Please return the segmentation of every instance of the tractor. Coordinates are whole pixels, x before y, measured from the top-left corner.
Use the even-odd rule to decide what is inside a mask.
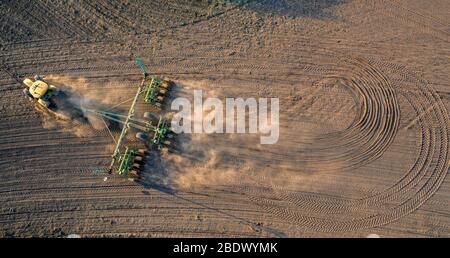
[[[167,139],[173,137],[170,130],[170,122],[165,119],[162,115],[155,115],[150,112],[145,112],[143,118],[138,118],[135,116],[137,103],[143,98],[143,102],[150,105],[161,107],[164,97],[171,86],[172,82],[159,76],[150,76],[145,67],[141,59],[137,58],[136,63],[141,69],[143,73],[143,77],[134,97],[119,104],[131,101],[131,105],[128,110],[127,114],[119,113],[113,111],[117,105],[106,110],[98,110],[75,106],[70,103],[69,93],[64,90],[58,90],[55,86],[51,85],[38,75],[34,76],[34,82],[30,79],[26,79],[22,82],[28,87],[24,90],[24,94],[31,100],[36,100],[41,106],[58,115],[60,113],[65,114],[66,107],[70,108],[68,114],[76,113],[76,118],[80,117],[84,119],[84,114],[88,113],[96,115],[100,117],[124,125],[117,140],[105,123],[106,129],[108,130],[116,145],[114,151],[111,156],[111,162],[108,171],[110,174],[114,171],[119,175],[127,178],[132,181],[138,180],[144,165],[144,161],[148,150],[155,148],[160,150],[171,144]],[[127,141],[127,134],[130,129],[139,130],[135,137],[145,143],[145,149],[137,149],[136,146],[128,146]]]
[[[34,82],[30,78],[23,79],[23,83],[28,87],[23,90],[24,95],[31,100],[36,100],[42,106],[52,111],[54,105],[51,100],[52,97],[58,95],[59,91],[55,86],[51,85],[47,82],[39,75],[35,75]]]
[[[77,104],[70,101],[71,97],[73,93],[64,89],[53,86],[40,75],[35,75],[34,80],[27,78],[22,81],[28,87],[23,90],[24,95],[31,101],[36,103],[36,108],[49,112],[54,115],[57,119],[68,120],[74,119],[80,122],[85,123],[87,119],[81,109]]]

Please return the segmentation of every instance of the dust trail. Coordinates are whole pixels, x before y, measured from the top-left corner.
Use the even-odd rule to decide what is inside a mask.
[[[162,157],[163,164],[160,169],[168,171],[165,176],[170,178],[170,183],[181,189],[189,189],[214,186],[214,187],[231,186],[240,184],[239,180],[250,176],[250,171],[258,170],[250,160],[245,162],[234,162],[237,158],[234,154],[229,152],[229,147],[232,147],[233,138],[240,138],[253,139],[249,143],[251,146],[259,136],[248,134],[244,136],[235,134],[216,134],[194,133],[192,134],[180,134],[176,135],[177,140],[176,147],[181,150],[179,153],[170,153]],[[203,90],[202,95],[204,99],[211,97],[223,98],[226,96],[224,92],[216,87],[215,83],[205,80],[198,81],[186,80],[178,80],[176,95],[193,101],[193,90]],[[191,119],[183,122],[190,123],[192,130],[195,124],[203,124],[202,118],[193,115]],[[203,106],[203,117],[212,111]]]
[[[53,112],[38,107],[43,115],[43,124],[44,128],[51,128],[72,133],[79,137],[88,137],[96,135],[100,132],[106,130],[106,126],[113,129],[121,126],[116,123],[99,117],[89,112],[84,111],[87,109],[100,110],[106,110],[110,108],[111,104],[119,100],[117,96],[121,96],[121,94],[116,94],[117,88],[112,87],[112,83],[107,81],[102,85],[88,83],[86,79],[81,77],[79,78],[66,76],[48,75],[44,79],[51,84],[55,86],[59,89],[59,94],[51,98],[54,105]],[[104,89],[108,89],[106,92]]]
[[[176,134],[169,152],[164,152],[158,158],[152,155],[151,160],[152,165],[147,167],[144,181],[156,183],[164,185],[168,187],[175,187],[179,189],[191,189],[199,187],[210,186],[228,185],[233,183],[237,177],[238,171],[232,167],[228,168],[221,167],[225,154],[220,148],[216,150],[210,147],[215,138],[211,135],[205,134]],[[183,97],[193,101],[193,89],[200,89],[204,90],[203,97],[212,97],[216,96],[216,92],[208,86],[210,86],[209,80],[197,81],[177,80],[177,84],[171,89],[172,98],[179,97]],[[197,121],[198,117],[192,116],[190,120],[184,121],[192,126],[197,123],[202,123],[202,121]],[[210,110],[203,110],[204,114]],[[224,134],[220,136],[230,137]],[[171,103],[168,103],[169,108]]]
[[[251,186],[255,183],[261,187],[275,191],[282,189],[291,190],[305,189],[311,191],[318,190],[318,185],[331,186],[322,182],[332,175],[333,165],[323,164],[310,164],[306,161],[288,162],[273,159],[267,153],[275,151],[287,157],[292,154],[284,146],[289,146],[295,148],[289,140],[284,139],[277,144],[268,146],[260,145],[260,134],[195,134],[177,135],[179,147],[182,151],[178,154],[170,154],[164,157],[164,167],[169,170],[168,175],[171,179],[172,183],[181,188],[189,188],[207,186],[219,187],[224,186],[236,186],[245,190],[246,185]],[[184,80],[177,80],[179,85],[177,95],[193,100],[193,89],[202,89],[204,98],[215,97],[222,99],[228,96],[239,95],[235,92],[230,92],[227,84],[216,81],[212,82],[205,80],[200,81]],[[307,142],[315,131],[311,126],[303,126],[299,128],[284,128],[278,124],[284,130],[288,130],[297,141]],[[194,115],[189,122],[192,124],[200,123]],[[248,92],[244,92],[246,96],[253,96]],[[204,116],[209,110],[203,109]],[[260,128],[263,132],[265,128]]]
[[[205,159],[201,161],[195,160],[181,156],[170,156],[167,161],[173,162],[178,168],[172,175],[173,181],[179,188],[185,189],[206,186],[216,186],[233,184],[237,177],[237,170],[232,168],[224,168],[219,166],[221,163],[220,151],[210,150],[204,153]]]

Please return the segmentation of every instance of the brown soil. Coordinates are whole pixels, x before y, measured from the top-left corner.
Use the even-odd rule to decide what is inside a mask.
[[[447,0],[322,0],[314,1],[292,0],[234,1],[211,8],[207,1],[173,0],[155,1],[45,1],[9,0],[0,4],[0,236],[61,236],[76,234],[83,236],[259,237],[337,236],[364,237],[374,234],[384,237],[405,236],[448,237],[450,233],[449,145],[450,69],[450,6]],[[260,145],[256,135],[218,134],[177,135],[169,152],[151,152],[141,183],[133,183],[118,177],[95,173],[106,169],[113,144],[110,136],[98,120],[87,117],[85,122],[63,122],[37,110],[22,95],[20,80],[39,72],[55,85],[69,87],[82,101],[106,107],[133,97],[141,76],[133,61],[135,56],[141,56],[151,73],[165,75],[176,83],[169,99],[178,96],[191,97],[193,88],[203,89],[208,96],[227,97],[278,97],[280,101],[280,139],[276,145]]]

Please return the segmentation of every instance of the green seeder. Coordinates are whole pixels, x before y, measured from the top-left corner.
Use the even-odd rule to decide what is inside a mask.
[[[144,100],[145,103],[154,104],[159,103],[164,100],[164,95],[167,91],[167,89],[169,85],[168,81],[162,79],[155,76],[152,76],[149,83],[145,93]]]
[[[117,169],[117,174],[122,175],[126,175],[127,173],[130,169],[132,165],[135,155],[135,151],[131,149],[128,147],[126,147],[125,152],[119,159],[119,165]]]
[[[116,168],[116,172],[118,175],[127,177],[132,178],[139,178],[140,170],[141,168],[140,161],[141,163],[145,154],[145,150],[141,149],[141,150],[136,151],[131,148],[127,146],[125,149],[125,151],[120,157],[118,161],[118,167]]]
[[[168,136],[169,128],[169,124],[161,115],[156,126],[155,127],[151,121],[150,120],[147,124],[147,132],[152,132],[153,136],[151,140],[151,143],[155,145],[160,149],[163,142],[167,137]]]
[[[155,146],[160,150],[163,144],[169,144],[165,140],[169,136],[169,128],[170,124],[160,114],[159,118],[149,112],[145,112],[144,119],[139,119],[135,117],[135,107],[142,94],[144,103],[160,106],[166,92],[167,92],[170,82],[159,77],[153,76],[149,78],[149,74],[140,58],[136,58],[136,63],[141,69],[143,73],[143,78],[138,88],[134,98],[130,99],[132,102],[127,115],[110,112],[114,107],[108,110],[104,111],[89,109],[83,109],[84,112],[89,112],[106,119],[119,123],[123,125],[119,138],[116,140],[112,133],[110,133],[116,144],[114,151],[110,158],[112,158],[109,169],[110,173],[114,170],[119,175],[131,178],[138,178],[140,171],[140,165],[145,155],[145,149],[137,151],[129,146],[125,146],[126,136],[129,129],[132,128],[139,130],[136,137],[146,143],[146,147],[148,147],[147,143]]]

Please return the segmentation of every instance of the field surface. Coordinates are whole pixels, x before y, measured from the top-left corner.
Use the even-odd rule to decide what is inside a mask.
[[[449,125],[450,91],[450,2],[446,0],[289,0],[229,1],[175,0],[129,1],[98,0],[92,1],[2,0],[0,8],[0,237],[60,237],[75,234],[85,237],[125,236],[156,237],[364,237],[377,235],[383,237],[450,237]],[[168,100],[181,96],[191,98],[193,89],[202,89],[205,97],[280,98],[280,139],[275,145],[259,145],[259,134],[197,134],[176,136],[169,152],[152,152],[140,182],[132,182],[105,173],[114,144],[109,132],[93,118],[87,122],[61,121],[38,110],[22,94],[23,86],[19,81],[39,73],[54,84],[77,93],[76,101],[106,108],[122,102],[134,96],[141,74],[133,61],[136,56],[141,57],[152,74],[164,75],[175,83]],[[156,112],[170,112],[170,102]],[[128,103],[117,107],[125,111]]]

